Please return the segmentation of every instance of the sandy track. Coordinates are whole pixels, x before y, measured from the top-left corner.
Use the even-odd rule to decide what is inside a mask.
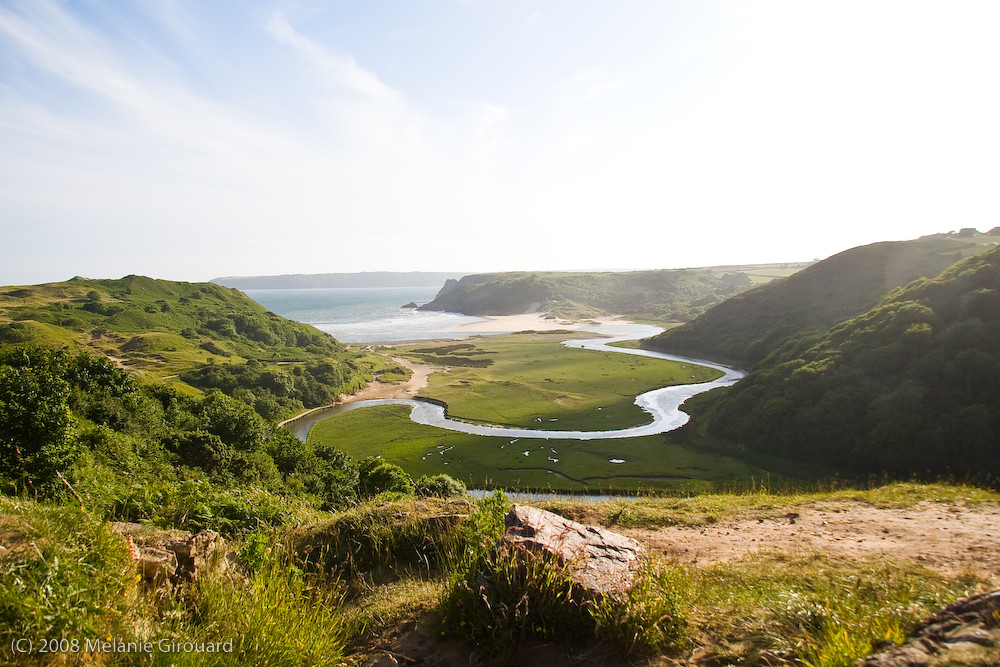
[[[832,502],[802,505],[777,518],[734,520],[698,527],[677,526],[653,530],[629,530],[624,532],[649,545],[650,549],[685,563],[709,564],[740,559],[771,551],[806,554],[816,552],[862,558],[885,556],[910,560],[949,575],[972,573],[992,581],[994,586],[1000,586],[1000,504],[968,505],[925,502],[906,508],[880,508],[861,503]]]
[[[390,357],[394,362],[410,370],[412,374],[409,379],[401,383],[383,383],[377,380],[373,381],[364,389],[352,395],[342,397],[339,402],[346,403],[363,400],[398,398],[413,398],[423,388],[427,386],[430,373],[443,369],[434,366],[417,364],[406,359],[398,357]]]

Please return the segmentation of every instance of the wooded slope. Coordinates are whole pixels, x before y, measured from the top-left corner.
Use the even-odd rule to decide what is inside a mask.
[[[818,335],[795,337],[762,362],[746,378],[725,393],[707,416],[710,431],[745,449],[864,472],[939,476],[945,474],[980,477],[1000,475],[1000,252],[1000,248],[962,260],[934,279],[921,279],[891,292],[877,306]]]
[[[996,237],[981,235],[970,237],[937,235],[909,241],[876,243],[847,250],[817,263],[790,276],[738,294],[713,307],[692,321],[644,341],[643,347],[729,363],[745,368],[751,368],[771,352],[794,336],[824,332],[833,325],[860,314],[873,307],[891,290],[918,278],[935,276],[962,257],[985,251]]]

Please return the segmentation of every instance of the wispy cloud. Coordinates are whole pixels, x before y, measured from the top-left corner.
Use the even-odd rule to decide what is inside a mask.
[[[995,212],[1000,103],[989,69],[998,56],[998,11],[969,2],[945,11],[920,3],[841,2],[835,5],[736,3],[739,13],[720,12],[718,3],[695,3],[682,11],[660,2],[629,13],[605,8],[599,1],[544,6],[544,13],[502,3],[431,3],[433,7],[373,18],[367,4],[254,2],[250,3],[99,3],[86,6],[54,0],[11,0],[0,4],[0,220],[19,243],[41,228],[48,254],[79,266],[66,272],[96,275],[133,271],[197,277],[219,274],[456,266],[434,252],[447,249],[481,269],[600,265],[665,266],[703,262],[750,261],[748,249],[768,259],[806,259],[852,242],[902,236],[920,220],[919,234]],[[642,243],[627,234],[566,234],[568,224],[591,225],[612,220],[635,231]],[[0,270],[40,263],[35,255],[0,250]],[[805,251],[798,226],[809,221],[826,226]],[[696,240],[707,227],[730,241],[721,248]],[[485,245],[469,227],[498,230]],[[692,258],[689,247],[712,248]]]
[[[349,54],[341,55],[333,53],[296,31],[281,12],[275,12],[267,23],[267,31],[277,41],[291,47],[328,73],[333,83],[359,95],[384,104],[399,104],[399,94],[391,88],[383,84],[374,73],[370,72],[359,66]]]

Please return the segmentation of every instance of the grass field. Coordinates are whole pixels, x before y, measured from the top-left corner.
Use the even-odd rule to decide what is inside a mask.
[[[381,406],[342,413],[321,421],[310,431],[309,441],[330,443],[357,459],[374,454],[401,466],[412,476],[446,473],[475,488],[500,487],[538,490],[638,492],[644,490],[700,491],[734,487],[765,476],[766,471],[724,456],[694,452],[669,442],[663,435],[638,438],[583,441],[474,436],[412,423],[406,406]],[[395,351],[416,361],[449,367],[448,371],[431,374],[430,385],[421,394],[448,402],[450,416],[465,420],[546,429],[615,429],[649,422],[650,416],[633,404],[636,395],[656,387],[717,377],[718,371],[692,365],[615,353],[566,348],[558,342],[570,336],[564,332],[556,334],[531,333],[458,342],[410,345]]]
[[[446,473],[474,488],[496,487],[579,492],[613,491],[636,492],[647,490],[697,491],[733,488],[767,477],[767,472],[725,456],[699,453],[668,443],[663,435],[638,438],[579,441],[575,440],[517,439],[469,435],[412,423],[407,406],[379,406],[344,413],[317,423],[309,434],[310,442],[330,442],[356,459],[375,454],[401,466],[413,477]]]
[[[571,338],[593,338],[591,333],[541,333],[533,332],[500,337],[480,337],[468,341],[415,345],[399,348],[399,353],[416,361],[448,368],[430,376],[429,386],[419,393],[449,403],[449,416],[467,421],[508,426],[519,426],[550,430],[598,430],[617,429],[649,423],[651,417],[634,403],[636,395],[664,386],[709,381],[721,376],[720,371],[691,364],[618,353],[568,348],[559,342]]]

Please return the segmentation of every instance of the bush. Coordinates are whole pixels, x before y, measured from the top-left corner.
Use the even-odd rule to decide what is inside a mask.
[[[69,406],[70,386],[62,377],[67,361],[65,353],[36,348],[10,351],[0,357],[0,468],[11,483],[24,484],[37,491],[50,490],[58,486],[57,473],[68,466],[74,457],[74,448],[70,441],[73,421]]]
[[[415,485],[417,495],[423,497],[434,497],[449,498],[462,496],[467,493],[467,488],[464,483],[446,474],[439,474],[432,476],[423,476],[416,480]]]
[[[369,456],[359,462],[358,467],[359,476],[358,487],[358,494],[363,497],[373,497],[381,493],[388,492],[400,493],[406,495],[412,495],[416,492],[412,480],[399,465],[387,463],[377,456]]]

